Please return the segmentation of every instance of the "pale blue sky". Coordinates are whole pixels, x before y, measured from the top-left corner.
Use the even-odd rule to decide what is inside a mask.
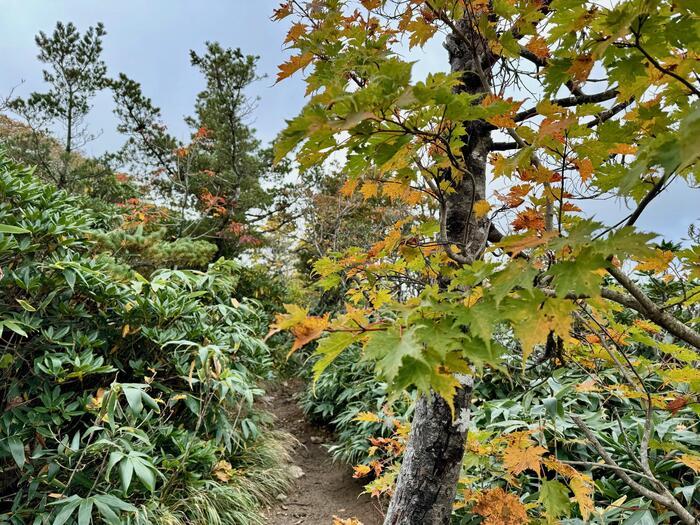
[[[285,120],[296,115],[304,103],[304,84],[298,75],[274,86],[277,67],[288,54],[282,45],[288,26],[286,21],[274,23],[269,17],[280,0],[0,0],[3,15],[0,19],[0,95],[5,95],[22,81],[15,94],[24,95],[34,90],[42,90],[41,65],[36,59],[34,36],[40,29],[50,33],[57,20],[74,22],[81,31],[102,21],[108,33],[104,40],[104,58],[112,75],[123,72],[142,84],[144,92],[162,109],[165,122],[176,136],[186,140],[189,134],[182,118],[191,113],[196,93],[203,88],[202,78],[189,64],[189,49],[202,50],[206,41],[218,41],[226,47],[240,47],[244,53],[259,55],[259,73],[269,77],[254,84],[249,95],[260,97],[259,106],[253,117],[259,138],[268,143],[283,128]],[[638,224],[642,228],[676,239],[684,237],[688,223],[699,220],[698,191],[689,190],[685,183],[676,182],[668,192],[660,198]],[[123,140],[116,132],[111,98],[106,93],[96,99],[89,121],[93,132],[103,131],[101,136],[86,148],[88,153],[97,154],[120,147]],[[414,69],[415,78],[423,78],[427,72],[447,69],[446,53],[437,39],[424,50],[414,50],[410,57],[419,60]],[[625,213],[621,203],[606,202],[586,206],[588,212],[594,211],[603,221],[614,221]]]
[[[16,93],[23,94],[42,89],[41,65],[36,59],[34,36],[40,29],[50,33],[57,20],[74,22],[81,31],[102,21],[108,33],[104,39],[104,58],[112,75],[122,72],[142,83],[144,92],[163,110],[166,123],[180,138],[186,138],[186,128],[181,119],[192,111],[195,95],[204,86],[200,76],[189,64],[189,49],[203,50],[205,40],[218,41],[226,47],[240,47],[244,53],[260,55],[259,72],[269,76],[255,85],[250,94],[261,97],[260,108],[253,117],[261,139],[268,141],[281,129],[285,118],[292,118],[302,106],[304,89],[300,78],[292,79],[273,87],[275,73],[286,53],[282,46],[287,24],[271,22],[269,18],[278,1],[272,0],[0,0],[3,14],[0,20],[0,93],[4,93],[24,79]],[[93,131],[104,130],[101,138],[87,148],[94,154],[120,146],[122,139],[115,133],[109,94],[96,99],[90,120]]]

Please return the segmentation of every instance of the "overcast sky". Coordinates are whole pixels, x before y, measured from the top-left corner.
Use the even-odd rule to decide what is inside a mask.
[[[226,47],[240,47],[245,54],[259,55],[259,73],[268,76],[253,86],[249,95],[261,97],[253,124],[262,140],[269,143],[283,127],[285,120],[296,115],[304,103],[304,84],[298,75],[273,86],[277,67],[289,53],[282,46],[288,25],[284,21],[275,23],[268,18],[280,0],[0,0],[2,15],[0,19],[0,95],[6,95],[15,85],[18,96],[42,89],[41,65],[36,59],[37,51],[33,36],[40,30],[50,33],[57,21],[74,22],[81,31],[102,21],[108,33],[104,39],[104,59],[112,76],[122,71],[143,85],[143,90],[162,110],[165,122],[173,133],[181,139],[188,139],[188,131],[182,119],[191,113],[196,94],[204,87],[201,77],[189,64],[189,49],[203,51],[205,41],[217,41]],[[687,225],[700,217],[700,204],[697,191],[689,191],[685,183],[676,183],[643,218],[638,226],[675,239],[685,236]],[[101,132],[100,138],[86,148],[92,155],[119,148],[123,139],[116,133],[111,98],[105,93],[96,99],[89,121],[93,132]],[[436,40],[427,49],[414,52],[411,58],[419,59],[413,74],[420,79],[428,72],[447,68],[446,52]],[[595,211],[602,219],[611,220],[624,215],[624,210],[610,201],[596,205]]]

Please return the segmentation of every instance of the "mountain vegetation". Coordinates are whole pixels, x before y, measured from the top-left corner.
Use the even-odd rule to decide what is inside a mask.
[[[690,0],[622,0],[605,4],[575,0],[289,0],[272,12],[273,22],[285,25],[290,57],[278,67],[276,90],[295,77],[306,84],[306,104],[270,145],[260,141],[251,121],[264,109],[249,92],[260,79],[259,56],[209,41],[188,56],[203,85],[185,119],[189,139],[179,140],[139,80],[111,70],[102,55],[107,29],[62,23],[36,37],[45,90],[0,99],[0,444],[0,522],[14,525],[165,524],[271,524],[264,510],[292,487],[295,440],[265,408],[266,388],[284,388],[297,375],[306,383],[297,401],[309,420],[335,432],[327,451],[340,463],[348,464],[384,512],[385,525],[696,524],[700,518],[700,229],[695,222],[679,223],[676,237],[666,238],[638,225],[673,209],[673,192],[697,193],[700,182],[700,5]],[[86,147],[97,138],[89,117],[93,101],[109,93],[123,147],[94,158]],[[444,43],[443,63],[427,63],[433,42]],[[336,517],[336,525],[360,523]]]

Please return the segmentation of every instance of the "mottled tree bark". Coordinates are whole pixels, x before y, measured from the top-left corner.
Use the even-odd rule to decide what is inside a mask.
[[[461,387],[454,398],[455,420],[447,403],[437,395],[423,396],[418,400],[412,423],[411,433],[394,493],[385,520],[385,525],[440,525],[449,523],[464,452],[473,382],[472,377],[460,377]],[[444,208],[447,240],[459,247],[461,258],[471,262],[483,255],[490,224],[486,218],[476,218],[472,212],[473,203],[485,197],[485,170],[487,153],[491,142],[489,125],[482,121],[465,122],[466,131],[460,169],[453,168],[451,174],[455,191],[447,195]],[[467,20],[460,20],[445,42],[452,71],[463,72],[458,90],[474,94],[486,91],[483,82],[488,76],[493,59],[486,45]]]

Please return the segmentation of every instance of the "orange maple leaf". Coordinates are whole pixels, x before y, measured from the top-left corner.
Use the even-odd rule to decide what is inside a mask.
[[[291,333],[294,335],[295,339],[292,347],[288,354],[288,356],[294,353],[294,352],[308,343],[320,337],[324,330],[328,327],[329,321],[329,313],[321,317],[309,316],[291,329]]]
[[[476,505],[472,508],[473,512],[485,518],[482,523],[485,525],[524,525],[529,522],[526,509],[517,496],[511,493],[506,493],[501,487],[488,490],[478,495]]]
[[[509,444],[504,451],[503,460],[504,466],[508,472],[514,475],[520,474],[522,472],[529,469],[539,473],[542,460],[542,455],[548,450],[540,446],[527,446],[523,448],[523,442],[513,444]]]
[[[294,23],[291,27],[283,43],[296,42],[300,36],[306,33],[307,25],[300,23]]]
[[[303,69],[310,63],[313,58],[313,54],[309,52],[298,55],[294,55],[286,62],[278,66],[280,71],[277,74],[277,78],[276,83],[277,83],[284,79],[289,77],[297,71]]]
[[[581,82],[587,79],[593,66],[593,60],[591,55],[582,55],[575,58],[571,66],[567,71],[571,75],[574,80]]]
[[[585,182],[590,179],[593,173],[593,167],[592,163],[590,159],[574,159],[573,163],[579,172],[582,181]]]
[[[550,56],[550,52],[545,39],[540,36],[534,36],[525,47],[535,55],[539,58],[544,59],[548,58]]]

